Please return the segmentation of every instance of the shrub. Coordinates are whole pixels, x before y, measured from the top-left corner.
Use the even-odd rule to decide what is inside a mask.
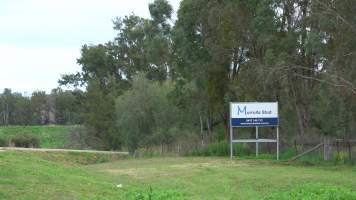
[[[229,144],[225,141],[220,141],[222,142],[213,143],[199,150],[191,152],[187,155],[198,156],[229,156],[230,154],[230,144]],[[243,144],[234,144],[233,147],[234,155],[243,156],[249,155],[252,153],[251,152],[247,146]]]
[[[283,150],[284,151],[280,152],[280,159],[283,160],[287,160],[292,158],[292,157],[296,156],[296,152],[294,148],[283,148]]]
[[[151,157],[160,156],[160,154],[159,153],[154,151],[155,150],[150,150],[146,148],[139,148],[134,152],[133,156],[134,154],[134,157]]]
[[[8,146],[8,140],[4,138],[1,138],[0,136],[0,147],[4,147]]]
[[[276,192],[261,199],[264,200],[287,200],[291,199],[296,200],[356,200],[356,192],[341,187],[329,186],[318,183],[308,183],[303,185],[302,185],[295,188],[287,192]]]
[[[40,146],[40,140],[38,136],[27,134],[20,134],[15,136],[14,136],[11,138],[10,139],[11,143],[13,143],[15,147],[35,148],[36,148]]]
[[[343,164],[348,163],[349,160],[350,162],[349,156],[349,152],[345,151],[340,151],[342,152],[334,153],[333,159],[334,157],[334,163],[337,164]]]

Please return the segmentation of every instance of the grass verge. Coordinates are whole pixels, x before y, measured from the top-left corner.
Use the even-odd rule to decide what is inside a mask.
[[[356,168],[348,166],[310,166],[283,164],[279,162],[266,160],[231,160],[220,157],[167,157],[138,159],[128,158],[123,159],[119,157],[115,158],[105,155],[73,153],[17,152],[6,151],[0,153],[0,199],[97,199],[154,200],[168,199],[172,200],[191,199],[204,199],[208,200],[223,199],[293,199],[295,195],[303,194],[300,199],[305,199],[309,196],[320,197],[327,196],[319,199],[346,199],[355,195],[356,181]]]

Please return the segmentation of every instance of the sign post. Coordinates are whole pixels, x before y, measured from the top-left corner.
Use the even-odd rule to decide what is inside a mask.
[[[259,149],[259,143],[257,141],[259,139],[258,132],[258,126],[256,126],[256,144],[255,143],[256,147],[256,157],[258,157],[259,151],[258,153]]]
[[[259,154],[259,143],[263,142],[267,143],[269,142],[276,143],[276,153],[277,161],[279,158],[279,129],[278,106],[278,102],[231,102],[230,105],[230,156],[232,160],[233,154],[233,143],[256,143],[256,158]],[[239,127],[256,127],[256,135],[255,139],[234,139],[233,129]],[[277,132],[276,135],[276,139],[260,139],[258,131],[259,127],[269,127],[276,127]]]

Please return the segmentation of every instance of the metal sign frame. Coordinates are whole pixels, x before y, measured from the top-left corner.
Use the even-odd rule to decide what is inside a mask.
[[[253,103],[277,103],[277,112],[278,110],[278,102],[230,102],[230,114],[229,118],[230,134],[230,159],[234,158],[233,157],[233,144],[236,143],[255,143],[256,145],[256,157],[258,157],[259,151],[259,143],[276,143],[276,159],[279,160],[279,121],[278,123],[277,125],[268,125],[250,126],[233,126],[232,123],[232,104],[237,103],[242,103],[246,104]],[[255,127],[256,129],[256,135],[255,139],[235,139],[234,141],[233,132],[233,128],[236,127],[234,128],[241,127]],[[267,139],[259,138],[258,127],[276,127],[276,138],[274,139]],[[278,120],[279,120],[279,116],[278,115]]]

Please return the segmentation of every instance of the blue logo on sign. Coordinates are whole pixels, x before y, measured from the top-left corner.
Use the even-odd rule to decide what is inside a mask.
[[[239,113],[244,113],[246,116],[246,107],[245,105],[243,109],[239,109],[241,108],[238,106],[238,110],[237,115],[241,114]]]

